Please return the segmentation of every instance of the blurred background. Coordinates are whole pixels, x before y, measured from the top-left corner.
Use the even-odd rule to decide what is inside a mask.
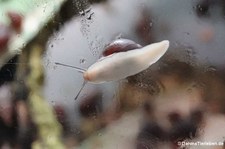
[[[178,0],[62,0],[0,0],[0,148],[5,149],[54,148],[83,149],[175,149],[183,148],[200,149],[224,149],[225,131],[225,51],[224,44],[225,38],[225,0],[188,0],[184,1]],[[106,46],[115,40],[121,38],[130,39],[143,46],[164,40],[170,40],[170,46],[168,52],[157,62],[144,71],[116,82],[109,82],[101,84],[95,84],[87,83],[75,101],[74,98],[82,87],[84,80],[82,74],[73,69],[54,64],[58,62],[86,69],[100,58]],[[184,141],[189,142],[202,142],[202,145],[184,145]]]

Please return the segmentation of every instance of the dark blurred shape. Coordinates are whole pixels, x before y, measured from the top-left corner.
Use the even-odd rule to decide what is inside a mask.
[[[78,9],[77,11],[75,4],[73,3],[76,1],[71,0],[67,0],[62,6],[59,13],[61,15],[57,17],[59,17],[59,18],[63,20],[64,21],[59,22],[62,23],[66,20],[67,20],[71,19],[74,15],[78,13]]]
[[[82,4],[79,6],[82,8],[77,8],[76,3],[76,1],[72,0],[67,0],[62,6],[60,12],[59,11],[60,16],[58,16],[62,21],[59,22],[62,24],[66,23],[64,22],[70,19],[76,15],[78,14],[79,10],[80,9],[84,9],[88,7],[89,6],[89,2],[90,4],[104,2],[108,0],[90,0],[88,1],[78,0],[78,3]]]
[[[54,105],[54,108],[57,120],[59,121],[63,128],[64,135],[65,134],[67,134],[69,130],[69,126],[67,116],[65,112],[65,111],[64,107],[60,105],[56,105],[55,107]]]
[[[192,111],[190,116],[190,120],[197,125],[199,125],[203,122],[204,114],[203,116],[203,111],[201,110],[195,110],[193,111]]]
[[[194,67],[189,64],[185,62],[183,62],[176,60],[171,60],[167,61],[164,61],[160,66],[159,70],[159,74],[165,76],[172,76],[176,78],[178,82],[182,83],[189,82],[195,78],[195,71]]]
[[[157,149],[156,145],[149,140],[141,140],[143,141],[138,141],[136,147],[136,149]]]
[[[169,118],[171,122],[172,126],[169,132],[169,138],[172,142],[176,142],[182,140],[188,139],[192,139],[198,136],[198,130],[201,125],[203,119],[203,115],[202,111],[198,110],[194,110],[196,111],[192,111],[189,117],[185,119],[182,119],[179,115],[178,113],[173,113],[169,114]]]
[[[92,4],[93,3],[106,2],[108,0],[90,0],[88,1]]]
[[[173,148],[178,148],[177,143],[179,141],[185,140],[188,139],[192,139],[199,136],[198,131],[201,126],[202,126],[203,118],[203,111],[198,109],[192,111],[188,117],[181,117],[181,115],[177,112],[172,112],[168,114],[168,117],[171,124],[171,126],[168,130],[159,125],[155,119],[154,120],[154,116],[151,116],[151,119],[148,119],[148,120],[141,129],[137,137],[137,141],[136,148],[139,149],[155,149],[160,148],[159,146],[163,143],[167,143],[171,144]],[[144,107],[145,111],[152,111],[152,109],[147,103]],[[151,115],[151,112],[149,112],[149,115]]]
[[[36,127],[32,121],[30,115],[29,116],[29,111],[25,101],[21,100],[15,100],[14,106],[16,107],[16,112],[18,125],[17,130],[18,128],[17,141],[19,148],[26,149],[31,149],[32,144],[33,142],[36,138],[37,131]]]
[[[60,123],[63,123],[65,120],[65,115],[66,117],[65,112],[65,111],[63,107],[59,105],[55,105],[57,106],[54,106],[54,108],[56,116]]]
[[[79,106],[79,111],[82,117],[81,118],[81,124],[82,124],[79,129],[80,131],[79,135],[78,136],[80,141],[81,141],[87,138],[93,134],[95,132],[103,127],[103,125],[100,119],[101,119],[101,115],[103,111],[102,98],[102,94],[98,92],[93,92],[95,93],[92,93],[88,96],[82,99],[82,101]]]
[[[5,107],[1,109],[0,113],[0,149],[3,144],[8,143],[11,147],[15,147],[17,142],[18,128],[18,123],[17,118],[16,111],[15,107],[11,103],[8,108]],[[4,117],[4,115],[1,115],[2,112],[7,112],[7,117]],[[8,109],[8,112],[7,111]]]
[[[147,92],[152,95],[156,95],[165,89],[165,85],[164,85],[162,80],[164,77],[169,78],[167,77],[171,77],[175,78],[178,83],[187,83],[192,81],[196,79],[196,69],[191,65],[185,62],[182,62],[178,60],[173,60],[168,59],[170,60],[164,60],[158,64],[160,65],[158,67],[157,65],[156,71],[154,67],[154,66],[145,71],[142,72],[137,74],[138,75],[131,76],[127,78],[129,83]]]
[[[171,141],[175,142],[176,141],[188,139],[191,139],[195,137],[196,135],[196,133],[197,129],[195,125],[189,121],[182,120],[180,121],[175,124],[174,125],[171,129],[170,133],[170,137]]]
[[[1,92],[3,96],[0,97],[0,149],[2,145],[5,146],[5,145],[14,148],[30,149],[31,145],[34,140],[36,136],[36,130],[34,125],[30,117],[27,105],[25,101],[20,99],[12,99],[14,95],[10,93],[13,93],[12,88],[12,83],[9,83],[2,86],[1,85],[2,92]]]
[[[13,81],[15,75],[17,64],[16,64],[18,60],[18,56],[16,56],[10,60],[6,63],[7,64],[3,66],[0,70],[0,86],[5,83],[8,82]]]
[[[225,18],[225,1],[223,0],[222,3],[223,16],[224,20]],[[225,147],[224,146],[224,148],[225,148]]]
[[[143,110],[144,108],[144,112],[145,112],[149,115],[151,115],[153,111],[153,109],[152,105],[148,102],[146,102],[145,104],[144,102]]]
[[[136,30],[136,32],[139,37],[144,43],[144,44],[148,44],[152,43],[153,39],[152,30],[153,26],[153,22],[151,18],[151,15],[148,9],[149,8],[143,8],[142,12],[140,13],[142,14],[138,21],[138,22],[135,28]]]
[[[14,124],[11,126],[6,125],[2,119],[0,117],[0,148],[4,143],[8,143],[12,146],[15,146],[16,140],[17,130],[15,125]],[[17,123],[15,122],[14,122],[15,124]]]
[[[199,2],[196,7],[195,10],[196,8],[196,12],[199,17],[204,17],[209,16],[209,10],[211,3],[210,1],[212,0],[202,0],[204,1]]]
[[[180,121],[181,119],[181,118],[180,114],[176,112],[171,112],[173,113],[169,113],[168,117],[170,122],[173,124],[175,124],[175,123]]]
[[[27,100],[28,96],[28,92],[29,94],[28,89],[25,84],[25,83],[19,80],[17,80],[17,82],[14,86],[14,99],[17,100]]]
[[[79,107],[79,111],[82,116],[87,118],[90,117],[100,115],[98,114],[102,113],[103,107],[102,102],[102,98],[100,93],[95,93],[93,94],[89,94],[91,95],[83,99],[82,100],[82,101]]]
[[[208,67],[202,72],[204,73],[200,79],[199,77],[199,81],[202,83],[203,93],[203,100],[207,103],[209,111],[215,113],[225,113],[225,94],[224,90],[225,86],[225,81],[224,77],[225,73],[224,69],[219,70],[218,68],[214,67]]]
[[[128,77],[127,79],[129,83],[129,84],[133,85],[138,88],[142,90],[147,92],[152,95],[155,95],[159,93],[162,86],[161,85],[155,77],[154,73],[151,71],[145,70],[147,71],[144,71],[135,75]]]
[[[157,144],[162,141],[165,141],[166,135],[165,131],[155,122],[153,121],[145,124],[143,128],[141,130],[139,134],[138,133],[136,149],[156,149],[159,147],[157,147],[158,145]]]
[[[5,50],[6,48],[11,35],[11,33],[9,27],[6,26],[2,24],[0,24],[0,57],[1,55]]]
[[[211,8],[217,5],[217,6],[222,7],[222,14],[221,14],[224,19],[225,11],[225,1],[223,0],[200,0],[202,1],[198,2],[196,6],[194,7],[197,15],[200,17],[209,17],[210,15],[210,8]]]

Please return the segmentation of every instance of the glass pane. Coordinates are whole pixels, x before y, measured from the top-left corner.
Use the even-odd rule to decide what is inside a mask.
[[[184,1],[178,0],[56,0],[29,1],[0,0],[0,43],[0,148],[22,149],[27,148],[37,148],[116,149],[158,149],[198,148],[207,149],[223,149],[225,138],[225,96],[224,92],[225,84],[224,74],[225,50],[223,45],[225,33],[225,2],[221,0],[200,0],[196,1],[188,0]]]

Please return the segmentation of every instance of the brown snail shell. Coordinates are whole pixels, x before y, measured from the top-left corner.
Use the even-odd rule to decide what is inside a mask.
[[[114,53],[125,52],[131,50],[142,48],[142,46],[131,40],[127,39],[119,39],[115,40],[107,46],[106,47],[104,51],[103,52],[103,56],[107,56],[112,54]]]

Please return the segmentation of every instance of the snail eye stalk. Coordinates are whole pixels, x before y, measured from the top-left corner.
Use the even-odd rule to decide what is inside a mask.
[[[78,100],[77,99],[85,86],[87,83],[88,82],[84,80],[83,84],[82,85],[74,99],[74,100]]]
[[[55,62],[56,65],[59,65],[72,68],[76,69],[78,72],[79,72],[83,73],[87,70],[79,67],[74,66],[61,63]]]

